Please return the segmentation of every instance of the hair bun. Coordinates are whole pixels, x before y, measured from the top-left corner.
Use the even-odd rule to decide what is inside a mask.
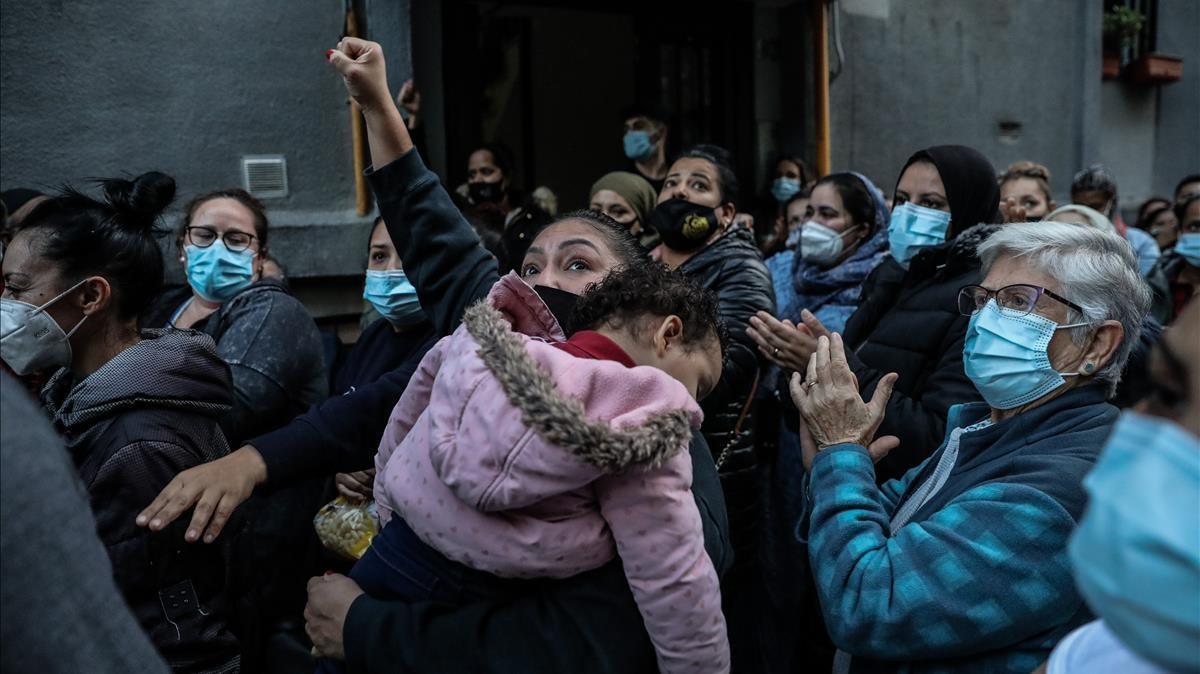
[[[150,231],[158,218],[174,198],[176,187],[174,179],[162,172],[152,171],[143,174],[132,180],[118,179],[110,179],[102,181],[103,189],[108,202],[129,226]]]

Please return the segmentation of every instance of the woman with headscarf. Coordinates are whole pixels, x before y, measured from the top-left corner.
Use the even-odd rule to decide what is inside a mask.
[[[622,171],[614,171],[603,176],[592,185],[589,195],[589,209],[606,214],[620,224],[625,225],[646,249],[652,249],[660,243],[658,235],[647,223],[648,214],[653,210],[657,200],[657,194],[649,182],[640,176],[633,173]]]
[[[872,182],[861,174],[848,172],[828,175],[817,182],[812,191],[800,232],[798,249],[790,256],[789,278],[783,280],[795,290],[786,296],[788,304],[777,303],[779,317],[799,323],[802,308],[811,311],[831,330],[840,331],[857,306],[863,283],[873,269],[887,255],[887,231],[888,211],[882,194]],[[771,320],[771,315],[761,312],[752,322],[751,334],[769,359],[775,350],[752,328],[755,321]],[[777,287],[777,301],[781,296]]]
[[[847,320],[843,332],[848,359],[864,396],[870,396],[885,373],[892,371],[900,375],[879,434],[898,436],[901,444],[877,467],[879,481],[899,476],[925,459],[942,438],[950,405],[979,400],[979,395],[964,372],[961,355],[968,320],[955,309],[958,289],[981,279],[975,248],[997,228],[978,224],[999,222],[999,191],[993,166],[981,153],[963,145],[932,146],[909,157],[897,183],[888,234],[891,255],[878,265],[863,285],[859,306]],[[787,370],[804,372],[819,337],[833,332],[808,308],[801,312],[802,325],[793,326],[761,320],[756,328],[766,343],[767,356]]]

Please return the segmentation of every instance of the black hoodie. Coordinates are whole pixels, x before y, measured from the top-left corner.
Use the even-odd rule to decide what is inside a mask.
[[[889,255],[865,281],[860,306],[848,320],[844,332],[848,361],[860,384],[863,397],[870,398],[879,380],[890,371],[900,375],[888,404],[885,418],[877,435],[898,435],[902,443],[875,467],[879,482],[899,477],[929,456],[942,443],[949,406],[981,400],[977,391],[964,372],[962,354],[968,320],[957,311],[957,293],[962,286],[981,282],[980,263],[974,250],[995,228],[978,224],[999,222],[999,194],[994,167],[978,152],[965,146],[934,146],[913,155],[904,167],[921,160],[933,162],[942,180],[951,212],[947,243],[920,251],[905,270]]]
[[[237,641],[227,627],[230,535],[211,545],[186,544],[181,533],[190,519],[186,517],[158,534],[136,526],[135,517],[177,473],[228,454],[229,448],[218,422],[231,408],[230,368],[217,353],[211,338],[199,332],[147,330],[138,344],[128,348],[78,383],[67,368],[59,370],[46,385],[42,397],[87,489],[100,536],[110,557],[116,582],[142,627],[175,672],[235,672],[239,662]]]

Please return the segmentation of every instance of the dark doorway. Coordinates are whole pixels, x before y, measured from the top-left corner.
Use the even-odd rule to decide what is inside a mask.
[[[445,99],[447,178],[452,187],[465,181],[465,164],[468,153],[483,142],[503,142],[518,156],[517,184],[527,189],[546,184],[558,195],[560,211],[587,206],[589,185],[603,173],[629,166],[621,151],[622,111],[637,102],[653,104],[672,117],[670,152],[698,142],[715,142],[732,150],[741,175],[753,176],[755,151],[752,24],[751,5],[742,3],[724,5],[719,23],[692,3],[506,3],[452,0],[443,4],[443,88]]]

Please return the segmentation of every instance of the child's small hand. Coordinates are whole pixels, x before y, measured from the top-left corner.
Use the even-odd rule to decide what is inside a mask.
[[[363,501],[373,497],[373,486],[376,469],[367,470],[349,473],[338,473],[335,477],[335,485],[340,495],[353,501]]]

